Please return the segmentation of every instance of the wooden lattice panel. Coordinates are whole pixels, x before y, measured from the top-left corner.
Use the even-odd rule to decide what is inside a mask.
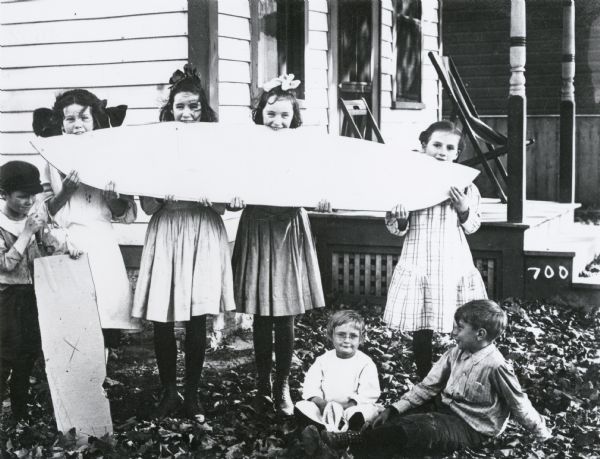
[[[334,252],[332,254],[332,284],[334,294],[339,294],[357,296],[365,296],[386,297],[394,268],[398,260],[399,256],[395,254],[369,253]],[[480,271],[490,299],[495,297],[495,286],[496,260],[492,258],[474,258],[476,268]]]
[[[481,275],[487,291],[489,298],[495,298],[496,288],[496,260],[493,258],[474,258],[474,262]]]
[[[334,293],[340,293],[359,296],[385,296],[387,292],[395,266],[398,260],[398,255],[388,254],[364,253],[332,252],[332,265],[333,289]]]

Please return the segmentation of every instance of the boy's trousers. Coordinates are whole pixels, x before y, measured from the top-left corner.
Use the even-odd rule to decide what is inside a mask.
[[[477,449],[490,439],[475,430],[458,416],[452,412],[450,408],[440,402],[438,407],[431,404],[410,411],[401,415],[392,415],[385,424],[374,429],[366,429],[361,436],[363,440],[352,451],[357,458],[378,457],[390,457],[396,454],[411,455],[416,456],[446,454],[467,448]]]
[[[9,285],[0,291],[0,400],[5,398],[7,386],[10,390],[10,396],[13,415],[17,417],[24,417],[29,387],[29,378],[34,364],[41,351],[41,344],[35,293],[32,285]]]

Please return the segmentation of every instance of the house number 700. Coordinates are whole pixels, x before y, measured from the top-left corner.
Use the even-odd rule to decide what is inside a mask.
[[[537,267],[529,267],[527,271],[533,271],[533,279],[536,280],[539,276],[542,271],[545,278],[548,279],[552,279],[555,275],[555,271],[550,265],[546,265],[544,269]],[[561,265],[558,269],[558,275],[561,279],[565,279],[569,276],[569,272],[567,268]]]

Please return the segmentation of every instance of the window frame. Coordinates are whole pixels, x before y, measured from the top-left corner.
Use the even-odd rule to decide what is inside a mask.
[[[287,65],[290,48],[285,45],[289,42],[286,35],[285,40],[280,38],[287,30],[278,17],[276,26],[277,70],[277,75],[265,75],[265,65],[263,61],[266,47],[260,38],[264,30],[264,20],[261,16],[260,9],[260,0],[250,0],[251,16],[251,94],[252,102],[256,101],[261,92],[259,85],[272,78],[288,72]],[[300,44],[296,44],[297,50],[302,50],[302,76],[295,72],[295,78],[301,80],[301,86],[296,90],[298,102],[302,108],[306,97],[306,75],[308,70],[306,66],[306,54],[308,39],[308,0],[273,0],[277,5],[277,14],[287,14],[286,21],[289,21],[289,5],[291,1],[302,3],[303,24],[300,28],[303,33]]]
[[[419,3],[420,16],[417,20],[419,29],[419,39],[418,66],[419,72],[418,76],[419,88],[419,93],[418,100],[411,100],[398,94],[398,75],[399,71],[398,66],[398,8],[402,0],[393,0],[393,7],[392,35],[393,41],[393,59],[392,92],[392,109],[415,110],[421,110],[427,108],[423,101],[422,86],[423,78],[423,29],[422,25],[423,11],[423,0],[413,0]]]

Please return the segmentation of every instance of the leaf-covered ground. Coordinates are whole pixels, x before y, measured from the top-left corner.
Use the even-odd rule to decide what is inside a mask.
[[[13,426],[8,422],[8,406],[3,406],[3,429],[0,435],[0,457],[37,458],[87,458],[91,457],[124,458],[178,457],[231,458],[305,457],[301,444],[296,437],[294,419],[277,419],[274,414],[259,416],[250,408],[254,390],[254,371],[250,338],[242,335],[229,339],[229,343],[209,352],[202,387],[202,400],[207,411],[205,422],[201,423],[182,418],[153,422],[150,417],[159,393],[158,378],[151,345],[151,333],[147,330],[140,336],[126,338],[125,343],[110,359],[106,387],[111,403],[115,433],[112,438],[92,439],[86,445],[75,445],[72,435],[58,435],[54,425],[48,388],[41,368],[36,368],[30,423]],[[491,448],[475,453],[462,453],[454,457],[583,458],[600,458],[600,419],[599,396],[600,366],[600,314],[559,308],[536,302],[507,301],[503,304],[510,316],[509,329],[499,343],[499,349],[512,361],[522,384],[536,407],[547,416],[555,437],[544,444],[537,443],[519,426],[512,423]],[[363,308],[369,332],[363,350],[374,359],[379,369],[384,403],[395,400],[416,381],[411,353],[410,338],[388,328],[381,321],[381,309]],[[292,397],[298,399],[304,370],[328,347],[325,330],[326,310],[307,314],[297,322],[296,353],[292,379]],[[453,343],[448,338],[437,336],[435,350],[438,355]]]

